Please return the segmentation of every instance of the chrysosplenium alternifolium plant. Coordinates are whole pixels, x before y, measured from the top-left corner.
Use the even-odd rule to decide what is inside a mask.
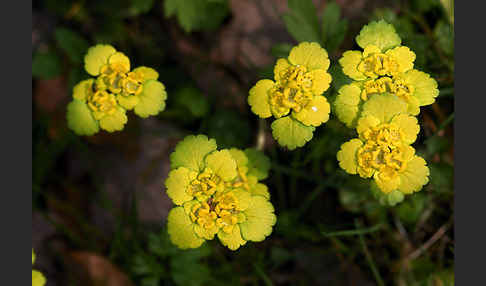
[[[123,53],[116,51],[111,45],[97,45],[89,49],[84,59],[86,71],[95,78],[81,81],[73,89],[73,101],[67,106],[67,119],[68,125],[77,135],[92,135],[98,132],[100,128],[110,132],[122,130],[127,121],[126,110],[134,110],[134,113],[143,118],[157,114],[165,108],[165,101],[167,96],[164,85],[158,81],[158,74],[154,69],[142,66],[130,71],[130,60]]]
[[[258,181],[267,177],[270,164],[269,159],[259,151],[253,149],[239,150],[234,148],[230,149],[217,150],[216,141],[203,135],[189,135],[177,145],[175,150],[170,156],[171,170],[165,183],[168,195],[176,206],[170,212],[168,216],[168,230],[172,243],[183,249],[200,247],[205,240],[212,240],[216,235],[221,242],[231,250],[235,250],[249,241],[261,241],[272,232],[272,228],[276,221],[273,204],[269,201],[270,195],[266,186]]]
[[[328,89],[331,81],[331,76],[327,71],[330,64],[327,51],[316,43],[303,42],[292,49],[287,59],[278,59],[274,68],[274,81],[267,79],[258,81],[249,92],[248,102],[253,112],[261,118],[275,117],[277,119],[271,124],[273,137],[277,140],[279,144],[291,150],[302,146],[313,137],[313,133],[316,127],[329,120],[330,105],[322,93]]]
[[[46,280],[43,274],[40,272],[36,270],[32,270],[32,286],[44,286],[46,282]],[[34,264],[35,260],[35,256],[33,248],[32,250],[32,264]]]
[[[364,51],[347,51],[339,61],[345,74],[355,81],[341,87],[334,103],[334,110],[338,118],[349,127],[356,128],[359,138],[350,140],[342,145],[337,157],[340,167],[350,174],[358,174],[363,178],[373,178],[372,190],[382,203],[393,205],[403,200],[404,195],[419,191],[428,182],[429,170],[424,159],[415,154],[415,149],[409,145],[415,141],[420,129],[415,116],[419,114],[421,106],[432,104],[438,95],[437,82],[426,73],[413,69],[415,55],[408,47],[400,46],[401,40],[392,26],[383,20],[365,25],[355,40]]]
[[[355,127],[364,103],[376,94],[388,93],[393,94],[407,103],[407,113],[415,116],[419,114],[421,106],[429,105],[433,103],[438,95],[437,82],[426,73],[414,69],[415,53],[405,46],[401,46],[401,40],[393,26],[383,21],[373,22],[363,27],[360,33],[356,38],[356,42],[365,51],[346,51],[339,61],[344,73],[355,81],[341,87],[334,103],[334,110],[339,120],[351,128]]]

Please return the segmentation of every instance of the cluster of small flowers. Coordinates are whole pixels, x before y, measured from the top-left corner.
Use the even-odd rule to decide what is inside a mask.
[[[288,59],[278,59],[274,68],[274,81],[267,79],[258,81],[249,92],[248,102],[253,112],[261,118],[268,118],[273,116],[277,119],[271,125],[273,136],[279,144],[286,147],[290,150],[304,146],[306,142],[312,139],[315,128],[328,121],[330,110],[330,105],[327,100],[322,94],[329,88],[332,78],[327,71],[330,64],[327,51],[317,43],[302,42],[291,50]]]
[[[166,190],[168,195],[176,206],[168,214],[168,231],[171,241],[180,248],[184,249],[200,247],[205,240],[212,240],[216,235],[223,245],[232,250],[236,250],[248,241],[261,241],[272,232],[272,228],[276,222],[273,206],[269,200],[270,196],[266,186],[258,181],[267,178],[270,165],[270,161],[263,153],[254,149],[239,150],[234,148],[230,149],[217,150],[216,140],[208,138],[204,135],[189,135],[177,145],[175,150],[170,156],[171,169],[165,182]]]
[[[165,101],[167,96],[164,85],[158,81],[158,74],[154,69],[142,66],[130,71],[130,59],[110,45],[99,45],[91,47],[84,58],[85,69],[89,75],[96,77],[79,82],[73,89],[73,99],[67,107],[67,126],[79,135],[92,135],[98,132],[100,128],[110,132],[122,130],[127,121],[126,111],[133,109],[135,114],[143,118],[157,114],[165,108]]]
[[[432,104],[438,95],[437,82],[426,73],[414,69],[415,54],[407,47],[401,45],[401,40],[393,26],[383,21],[372,22],[363,27],[356,39],[357,44],[365,51],[346,51],[339,61],[344,73],[355,81],[340,88],[333,107],[338,119],[351,128],[356,128],[359,137],[342,144],[337,156],[340,167],[350,174],[358,174],[363,178],[373,178],[372,189],[374,194],[383,204],[394,205],[403,200],[404,195],[419,191],[428,182],[429,170],[424,159],[415,154],[415,149],[409,145],[415,142],[420,127],[415,116],[419,114],[421,106]]]

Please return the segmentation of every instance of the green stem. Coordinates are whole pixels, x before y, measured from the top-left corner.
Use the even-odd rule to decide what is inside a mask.
[[[361,235],[374,232],[377,231],[382,228],[383,224],[380,223],[368,228],[364,228],[351,230],[338,231],[334,232],[330,232],[326,233],[327,232],[322,232],[323,235],[327,237],[342,236],[346,236]]]
[[[385,285],[379,272],[370,253],[364,240],[363,235],[362,233],[359,233],[359,239],[364,253],[368,264],[374,276],[376,281],[379,286],[383,286]],[[357,220],[355,220],[355,224],[356,228],[357,228],[361,227]]]

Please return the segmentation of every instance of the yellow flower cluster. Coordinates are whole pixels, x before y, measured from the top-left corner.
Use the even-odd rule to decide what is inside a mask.
[[[359,137],[344,143],[337,155],[340,167],[350,174],[357,174],[363,178],[374,178],[373,188],[380,190],[387,203],[393,205],[403,200],[404,195],[419,191],[428,182],[429,170],[424,159],[414,154],[415,150],[411,145],[415,141],[420,128],[415,117],[420,111],[420,106],[428,105],[434,102],[438,92],[436,81],[427,74],[412,68],[416,55],[407,47],[401,45],[401,40],[392,26],[384,21],[370,23],[364,27],[356,38],[358,44],[364,51],[346,51],[339,61],[345,74],[354,81],[341,87],[334,103],[334,110],[338,118],[349,127],[356,128]]]

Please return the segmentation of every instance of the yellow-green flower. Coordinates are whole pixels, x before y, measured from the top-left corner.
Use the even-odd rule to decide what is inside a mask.
[[[272,228],[276,221],[273,207],[269,200],[270,196],[266,186],[257,180],[268,175],[269,161],[264,155],[253,149],[248,149],[244,151],[233,149],[218,150],[215,140],[202,135],[194,136],[190,135],[178,144],[175,151],[171,155],[171,170],[165,183],[168,195],[177,206],[170,211],[168,218],[168,231],[172,242],[182,249],[199,247],[205,240],[212,240],[216,235],[221,242],[231,250],[235,250],[249,241],[261,241],[272,232]]]
[[[116,51],[111,45],[96,45],[89,49],[84,59],[86,72],[97,78],[82,81],[73,88],[73,101],[67,105],[67,119],[69,128],[79,135],[92,135],[98,132],[100,128],[109,132],[119,131],[123,129],[127,121],[126,110],[133,110],[140,117],[145,118],[151,115],[156,115],[165,108],[165,101],[167,96],[164,85],[158,81],[158,73],[153,69],[142,66],[130,71],[130,60],[122,53]]]
[[[93,76],[97,76],[96,83],[97,90],[104,90],[114,94],[119,104],[127,110],[133,109],[138,116],[145,118],[151,115],[156,115],[165,108],[166,93],[164,85],[158,81],[158,73],[152,68],[142,66],[130,71],[130,59],[122,53],[116,51],[111,45],[97,45],[89,49],[84,59],[86,71]]]
[[[337,157],[340,167],[350,174],[358,174],[363,178],[373,178],[378,187],[383,193],[388,194],[397,190],[404,194],[408,194],[419,191],[428,182],[429,170],[424,159],[415,154],[415,149],[409,145],[415,141],[420,128],[415,117],[411,116],[407,113],[407,104],[391,94],[375,95],[364,104],[362,114],[357,124],[357,130],[359,138],[350,140],[342,145]]]
[[[95,79],[90,79],[79,82],[73,89],[73,100],[67,105],[67,119],[68,127],[79,135],[92,135],[98,132],[100,128],[109,132],[122,130],[127,121],[126,110],[119,105],[116,100],[115,95],[104,90],[96,90]]]
[[[358,44],[365,51],[346,51],[339,61],[344,73],[355,81],[341,87],[334,103],[334,110],[338,118],[349,127],[355,127],[360,113],[362,104],[375,94],[389,93],[393,94],[407,103],[407,112],[412,115],[418,115],[420,111],[420,106],[432,104],[438,95],[437,82],[426,73],[413,69],[415,57],[415,53],[405,46],[400,46],[401,40],[392,25],[382,21],[372,22],[364,27],[356,38]]]
[[[331,76],[327,71],[330,63],[327,52],[317,43],[303,42],[292,49],[287,59],[278,59],[274,68],[274,81],[267,79],[258,81],[249,92],[248,102],[253,112],[261,118],[275,117],[276,119],[272,124],[272,132],[274,137],[280,145],[285,146],[292,150],[303,145],[312,138],[314,128],[329,120],[330,106],[326,98],[322,95],[329,87],[331,80]]]
[[[44,286],[46,282],[46,280],[43,274],[40,272],[36,270],[32,270],[32,286]],[[34,264],[35,258],[34,250],[32,248],[32,264]]]

